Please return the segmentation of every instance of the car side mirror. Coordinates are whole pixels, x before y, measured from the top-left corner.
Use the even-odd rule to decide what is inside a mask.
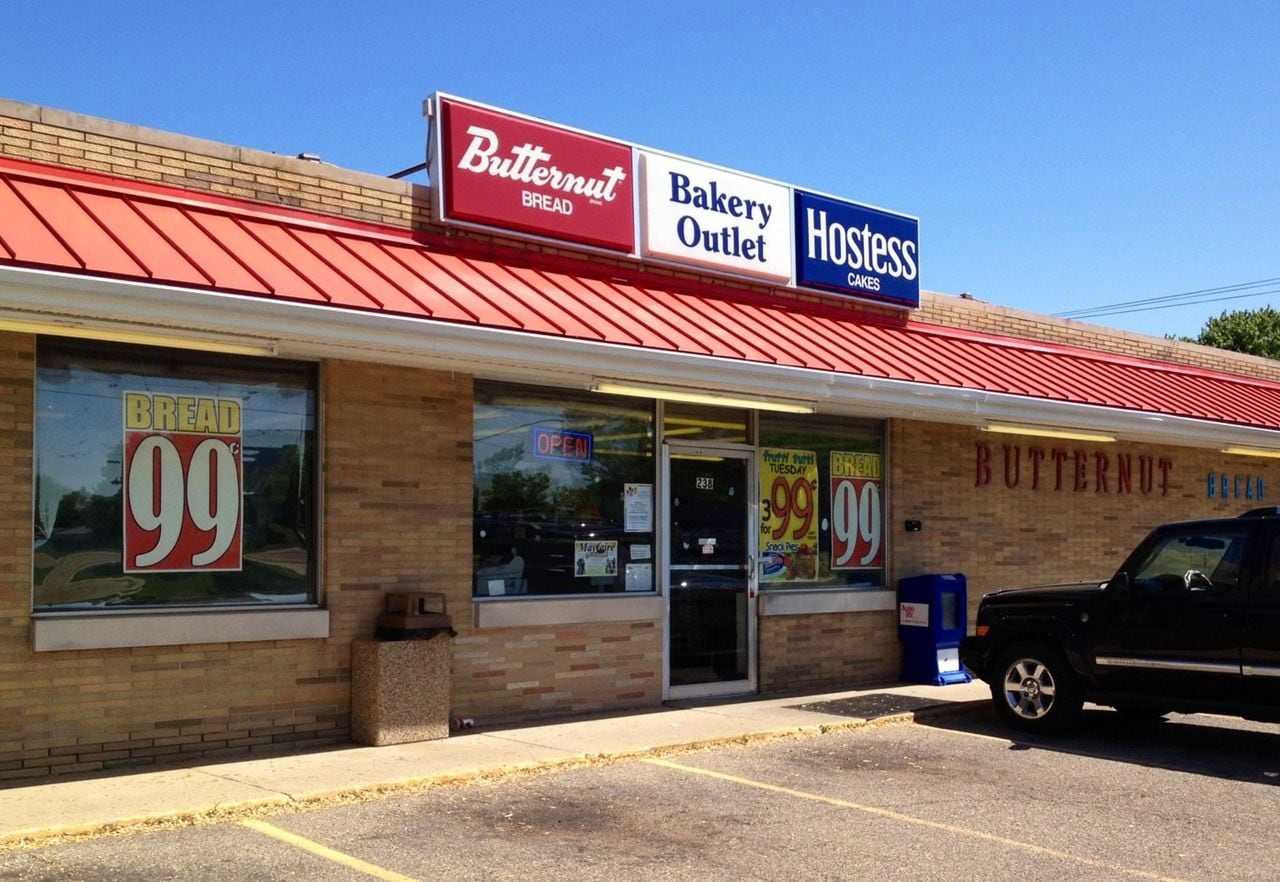
[[[1131,581],[1129,575],[1126,571],[1122,571],[1115,574],[1107,584],[1107,592],[1129,593],[1131,587]]]

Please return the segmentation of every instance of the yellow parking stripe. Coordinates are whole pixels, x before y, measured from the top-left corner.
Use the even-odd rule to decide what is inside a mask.
[[[705,776],[765,791],[853,810],[891,820],[942,831],[956,835],[984,841],[1094,868],[1158,882],[1188,882],[1181,879],[1116,865],[980,831],[916,817],[889,810],[797,790],[690,766],[662,759],[650,758],[644,762],[678,771]]]
[[[388,882],[419,882],[414,879],[366,862],[259,820],[244,820],[241,824],[266,835],[333,862]]]

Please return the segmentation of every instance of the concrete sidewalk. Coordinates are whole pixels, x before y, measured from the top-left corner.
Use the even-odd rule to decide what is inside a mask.
[[[33,785],[0,789],[0,850],[47,840],[205,821],[229,820],[337,801],[351,801],[412,792],[444,783],[529,770],[774,737],[809,735],[861,726],[875,720],[910,719],[913,714],[968,710],[990,697],[986,685],[976,682],[943,686],[890,684],[880,688],[779,698],[744,697],[714,702],[678,702],[649,711],[513,728],[467,730],[442,740],[378,747],[351,747],[215,764],[64,780],[52,779]]]

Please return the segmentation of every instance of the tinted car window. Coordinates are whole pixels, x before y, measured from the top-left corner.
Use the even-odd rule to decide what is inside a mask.
[[[1247,533],[1246,529],[1231,529],[1168,533],[1156,539],[1133,573],[1134,591],[1146,593],[1195,590],[1234,591],[1238,588]]]

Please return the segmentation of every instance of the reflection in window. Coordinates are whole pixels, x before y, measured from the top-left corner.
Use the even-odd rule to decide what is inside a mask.
[[[743,444],[751,441],[749,411],[705,405],[670,401],[664,403],[663,428],[663,439],[690,442],[713,442]]]
[[[312,365],[152,348],[41,338],[37,353],[33,605],[36,611],[119,608],[239,606],[315,602],[314,505],[316,371]]]
[[[474,413],[474,592],[476,596],[555,595],[654,590],[653,510],[654,466],[652,404],[633,399],[492,383],[476,383]]]

